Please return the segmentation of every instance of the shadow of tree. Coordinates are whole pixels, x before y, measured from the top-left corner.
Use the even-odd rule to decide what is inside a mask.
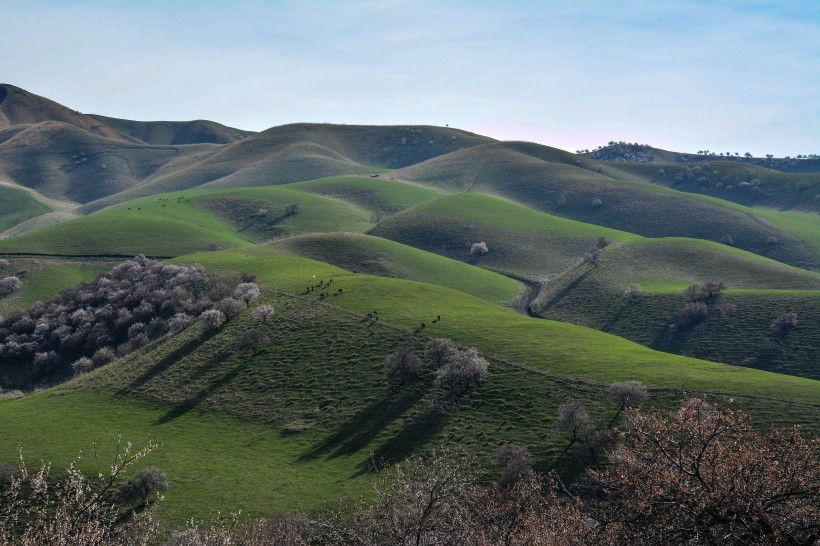
[[[357,452],[367,446],[388,426],[410,410],[423,398],[427,391],[427,386],[423,384],[407,385],[400,390],[389,390],[383,398],[368,405],[345,423],[334,433],[299,458],[300,461],[313,459],[326,454],[332,458]]]

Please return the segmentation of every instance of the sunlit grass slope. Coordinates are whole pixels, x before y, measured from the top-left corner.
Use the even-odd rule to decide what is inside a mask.
[[[443,286],[471,294],[480,298],[497,303],[510,303],[519,295],[520,287],[518,283],[502,275],[381,238],[356,234],[318,234],[292,237],[274,243],[270,246],[293,255],[331,264],[347,270],[378,276],[408,279]]]
[[[10,263],[8,268],[0,273],[0,276],[15,275],[19,277],[23,283],[23,287],[12,294],[0,299],[0,314],[5,314],[14,309],[18,309],[27,307],[36,301],[45,301],[55,296],[62,290],[80,283],[93,280],[97,275],[110,268],[116,262],[103,260],[75,259],[9,256],[7,258]]]
[[[382,320],[409,328],[418,328],[425,322],[424,333],[454,338],[462,343],[476,346],[484,352],[563,375],[603,381],[637,379],[653,385],[701,389],[720,388],[741,393],[765,395],[773,391],[805,401],[820,402],[820,384],[813,381],[689,359],[653,351],[634,343],[593,330],[562,323],[532,319],[468,295],[440,287],[409,281],[353,274],[320,262],[261,255],[264,249],[254,249],[249,256],[226,252],[194,255],[183,261],[200,262],[212,269],[240,270],[259,275],[268,286],[301,294],[314,277],[325,279],[334,278],[333,290],[343,289],[343,294],[331,297],[332,303],[360,313],[378,311]],[[443,319],[435,324],[431,321],[440,315]]]
[[[22,189],[5,186],[0,185],[0,232],[4,231],[24,221],[46,213],[52,210],[34,198],[29,192]]]
[[[371,233],[395,241],[476,265],[504,272],[535,277],[559,273],[577,261],[600,237],[620,241],[640,240],[639,236],[590,224],[586,224],[535,211],[508,201],[476,193],[462,193],[427,202],[390,218]],[[482,241],[488,244],[489,251],[485,256],[470,255],[471,244]]]
[[[325,231],[363,231],[370,227],[369,214],[346,203],[287,188],[270,187],[241,189],[201,189],[141,198],[88,215],[0,242],[0,252],[29,252],[63,254],[100,254],[173,256],[213,248],[234,248],[246,245],[252,240],[263,240],[302,232]],[[288,212],[287,205],[296,205],[292,212]]]
[[[605,165],[599,173],[583,160],[577,165],[540,159],[532,150],[522,150],[518,143],[501,143],[475,147],[435,158],[397,171],[394,176],[451,191],[471,191],[504,197],[532,208],[567,218],[651,237],[687,237],[716,241],[729,234],[737,247],[801,267],[820,267],[820,258],[814,249],[786,230],[756,214],[754,209],[714,198],[682,192],[635,179],[615,166]],[[777,244],[768,243],[770,237],[777,238]]]
[[[390,214],[436,198],[441,195],[439,191],[425,187],[389,179],[389,175],[380,175],[380,178],[366,177],[335,177],[292,184],[291,186],[313,193],[349,202],[367,210]]]

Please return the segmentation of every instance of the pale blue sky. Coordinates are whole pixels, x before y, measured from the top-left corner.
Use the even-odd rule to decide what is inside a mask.
[[[336,2],[302,1],[0,1],[3,27],[0,79],[84,112],[141,120],[203,118],[254,131],[298,121],[362,124],[445,124],[504,139],[531,140],[565,149],[591,148],[611,140],[637,141],[682,151],[709,150],[784,155],[820,152],[820,1],[610,1],[542,2],[351,0]]]

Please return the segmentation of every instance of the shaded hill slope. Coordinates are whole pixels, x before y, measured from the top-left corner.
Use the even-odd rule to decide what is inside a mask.
[[[395,176],[453,191],[472,191],[505,197],[529,207],[560,216],[651,237],[681,236],[717,241],[729,234],[736,247],[794,265],[811,268],[820,267],[820,256],[809,246],[791,233],[755,214],[754,210],[716,199],[688,194],[638,181],[607,177],[623,175],[607,166],[599,173],[584,167],[546,161],[516,149],[520,145],[501,143],[472,148],[437,158],[397,171]]]
[[[77,112],[50,100],[15,86],[7,84],[0,84],[0,131],[15,125],[33,125],[48,121],[57,121],[70,124],[105,138],[115,139],[127,142],[139,142],[138,140],[123,133],[89,116]]]
[[[220,147],[213,155],[189,166],[151,177],[142,187],[87,205],[86,211],[94,210],[133,198],[162,192],[177,191],[207,184],[232,187],[276,185],[341,175],[372,174],[489,141],[490,139],[453,129],[432,127],[382,126],[357,126],[314,124],[293,124],[269,129],[238,142]]]
[[[224,144],[238,141],[256,133],[252,131],[246,131],[230,127],[208,120],[180,121],[138,121],[121,119],[92,114],[91,117],[119,132],[135,138],[148,144],[161,145],[209,144]]]
[[[174,169],[189,158],[196,158],[201,152],[209,153],[208,145],[186,146],[153,146],[127,143],[101,137],[68,123],[50,121],[27,127],[0,145],[0,172],[13,182],[32,189],[47,197],[77,203],[83,203],[118,193],[138,185],[144,180],[167,166]]]

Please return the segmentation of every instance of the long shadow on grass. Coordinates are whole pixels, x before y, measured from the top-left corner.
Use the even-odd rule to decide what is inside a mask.
[[[158,425],[164,424],[178,418],[195,409],[214,391],[218,392],[221,387],[229,383],[246,369],[246,364],[240,364],[213,381],[206,387],[200,390],[195,394],[173,408],[157,420]]]
[[[595,269],[588,269],[555,295],[540,308],[544,310],[552,306],[557,304],[568,295],[584,281],[584,279]]]
[[[356,453],[370,444],[385,428],[412,408],[424,397],[427,387],[421,384],[416,384],[397,391],[393,390],[387,392],[382,399],[370,404],[345,423],[333,434],[298,459],[301,461],[313,459],[327,454],[331,457],[336,457]]]
[[[404,460],[414,452],[417,447],[426,445],[444,426],[450,414],[431,407],[422,415],[407,423],[399,432],[379,446],[373,453],[372,459],[363,462],[358,465],[358,471],[354,473],[353,478],[373,471],[373,461],[382,464],[393,464]]]
[[[200,337],[193,337],[178,348],[163,357],[141,375],[119,391],[118,394],[123,395],[145,384],[158,375],[166,370],[175,363],[184,358],[196,349],[198,345],[205,341]]]

